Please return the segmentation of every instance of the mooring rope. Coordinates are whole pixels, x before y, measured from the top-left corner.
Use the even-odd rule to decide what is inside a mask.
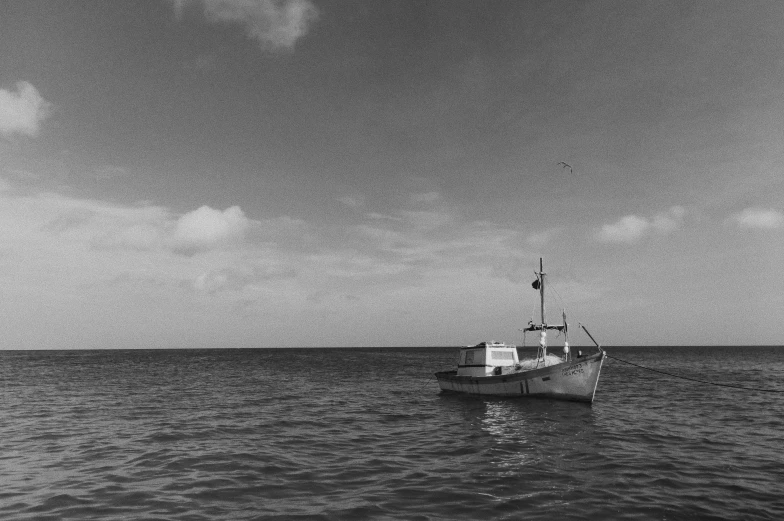
[[[432,374],[427,377],[425,383],[415,392],[420,392],[434,379],[436,379],[434,374]]]
[[[607,357],[639,368],[673,377],[710,385],[753,391],[776,393],[784,393],[784,390],[768,389],[742,386],[730,384],[724,384],[698,379],[654,369],[631,362],[612,356],[608,354]]]

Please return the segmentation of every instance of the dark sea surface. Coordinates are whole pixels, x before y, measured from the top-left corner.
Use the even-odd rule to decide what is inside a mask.
[[[363,349],[307,349],[116,351],[0,351],[0,519],[169,519],[173,520],[224,519],[784,519],[784,394],[715,387],[652,373],[609,359],[604,366],[593,405],[545,400],[483,398],[441,393],[431,373],[454,367],[457,348],[371,348]],[[784,347],[607,348],[608,355],[663,370],[719,383],[784,390]]]

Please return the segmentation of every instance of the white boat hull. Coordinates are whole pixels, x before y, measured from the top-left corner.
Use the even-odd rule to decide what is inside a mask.
[[[447,371],[435,373],[440,387],[443,391],[451,391],[476,395],[545,398],[592,403],[593,401],[601,368],[605,355],[603,350],[596,354],[583,357],[563,363],[542,368],[506,374],[485,376],[458,376],[456,371]]]

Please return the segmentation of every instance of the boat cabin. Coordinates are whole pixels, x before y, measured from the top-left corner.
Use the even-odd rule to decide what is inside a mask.
[[[458,377],[462,375],[469,376],[489,376],[495,374],[501,374],[504,367],[513,367],[519,363],[518,355],[516,345],[497,342],[482,342],[474,346],[461,347],[457,373]]]

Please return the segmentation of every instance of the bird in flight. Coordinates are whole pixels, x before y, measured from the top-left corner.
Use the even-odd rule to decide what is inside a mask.
[[[557,165],[562,165],[562,168],[567,168],[570,170],[570,174],[573,173],[573,169],[572,166],[562,161],[562,162],[557,163]]]

